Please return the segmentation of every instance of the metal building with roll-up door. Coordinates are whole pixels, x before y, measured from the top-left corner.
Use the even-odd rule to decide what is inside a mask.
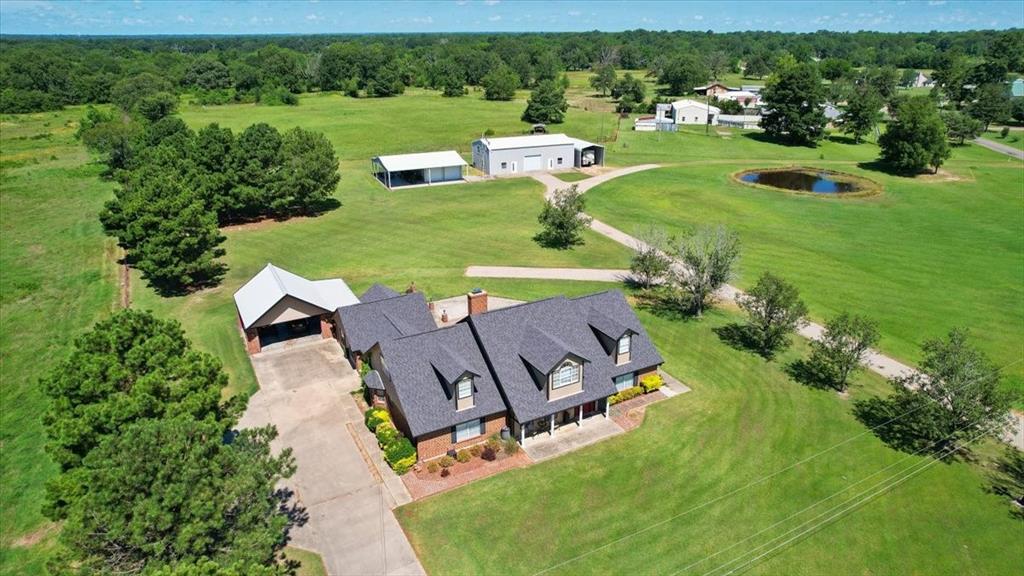
[[[375,177],[389,189],[402,187],[452,183],[464,181],[463,169],[467,164],[455,150],[397,155],[377,156],[371,160],[371,170]]]
[[[494,138],[482,138],[473,142],[473,166],[488,175],[510,175],[540,171],[549,171],[604,164],[604,148],[596,144],[572,138],[564,134],[538,134],[534,135]]]

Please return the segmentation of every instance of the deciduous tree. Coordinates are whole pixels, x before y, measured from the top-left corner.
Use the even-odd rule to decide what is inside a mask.
[[[967,114],[981,122],[985,131],[993,123],[1004,122],[1010,117],[1011,105],[1007,87],[1001,84],[989,83],[979,86],[974,93],[974,99],[966,108]]]
[[[668,84],[670,93],[674,95],[680,95],[692,92],[694,88],[703,84],[707,79],[707,69],[697,57],[687,54],[669,60],[660,73],[658,79],[659,83]]]
[[[635,246],[630,266],[631,273],[636,282],[644,289],[648,289],[658,282],[664,279],[670,270],[672,261],[666,254],[670,244],[668,236],[663,229],[652,225],[637,234],[640,243]]]
[[[853,135],[855,143],[860,143],[864,136],[871,134],[875,129],[882,116],[881,110],[883,103],[882,97],[870,85],[860,85],[853,92],[837,123],[843,132]]]
[[[789,335],[802,325],[807,312],[806,304],[800,299],[798,289],[781,278],[765,271],[759,278],[755,286],[744,295],[738,298],[738,305],[748,314],[748,322],[745,328],[749,339],[759,353],[767,358],[773,357],[775,353],[789,346]]]
[[[811,342],[812,352],[809,359],[809,363],[817,373],[828,380],[841,393],[846,390],[850,375],[862,365],[870,348],[877,343],[879,336],[876,323],[864,317],[844,312],[826,322],[825,330],[820,339]]]
[[[827,122],[822,108],[824,92],[816,67],[805,63],[785,67],[769,81],[762,93],[766,108],[770,110],[762,119],[761,125],[767,135],[790,143],[815,146],[817,141],[824,137],[824,129]]]
[[[484,96],[486,100],[512,100],[515,96],[515,92],[520,84],[520,80],[513,69],[506,65],[502,64],[485,75],[481,81],[485,91]]]
[[[879,138],[882,160],[900,172],[911,173],[918,172],[931,165],[936,172],[944,161],[951,153],[947,140],[947,129],[932,99],[926,96],[899,98],[891,109],[893,118],[888,124],[887,129]]]
[[[593,69],[594,73],[589,80],[590,86],[596,90],[599,90],[602,95],[606,95],[616,83],[617,75],[614,66],[608,63],[598,65]]]
[[[582,194],[575,184],[565,189],[556,190],[551,199],[547,200],[538,220],[542,227],[541,232],[537,234],[536,240],[544,246],[563,249],[584,243],[582,234],[590,222],[590,218],[584,214],[585,202]]]
[[[955,110],[942,111],[941,116],[947,128],[947,133],[950,139],[957,141],[958,144],[963,145],[967,139],[974,139],[981,135],[984,131],[984,127],[980,121],[962,112]]]
[[[684,266],[670,270],[668,281],[678,303],[685,311],[700,317],[704,311],[714,303],[716,291],[724,285],[733,277],[735,265],[739,257],[740,243],[738,236],[723,226],[699,228],[695,233],[675,243],[672,256]]]

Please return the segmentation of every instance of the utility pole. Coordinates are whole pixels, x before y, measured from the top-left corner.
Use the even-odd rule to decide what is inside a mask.
[[[705,136],[709,135],[710,121],[711,123],[710,112],[710,89],[708,89],[705,94],[706,98],[706,111]]]

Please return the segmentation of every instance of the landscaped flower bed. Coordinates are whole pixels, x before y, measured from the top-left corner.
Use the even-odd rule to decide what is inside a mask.
[[[384,453],[385,460],[398,475],[402,475],[409,471],[416,463],[417,455],[415,448],[410,441],[401,434],[395,427],[388,412],[381,408],[374,407],[367,410],[364,415],[367,427],[374,432],[380,447]]]
[[[658,390],[664,385],[664,381],[660,374],[655,373],[647,375],[641,379],[639,384],[626,389],[608,398],[608,404],[613,405]]]
[[[502,440],[494,436],[483,443],[458,451],[454,457],[447,455],[416,465],[411,473],[401,477],[414,500],[448,490],[491,475],[510,469],[529,465],[532,461],[514,439]]]

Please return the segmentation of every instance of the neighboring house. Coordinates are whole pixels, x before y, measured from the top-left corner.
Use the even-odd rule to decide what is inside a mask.
[[[1024,97],[1024,78],[1016,78],[1011,84],[1011,97]]]
[[[248,354],[260,353],[264,347],[283,341],[319,334],[323,338],[332,338],[332,319],[336,310],[360,303],[358,299],[342,279],[311,281],[268,263],[264,268],[235,292],[234,296],[240,326],[244,334]]]
[[[750,92],[758,94],[764,89],[764,85],[742,85],[740,89],[743,91]]]
[[[720,82],[713,82],[704,86],[695,87],[694,92],[699,95],[706,96],[716,96],[731,91],[737,90],[737,88],[731,88]]]
[[[840,108],[830,103],[823,104],[823,111],[824,115],[830,124],[834,123],[838,118],[842,116],[843,112]]]
[[[600,165],[604,164],[604,146],[569,137],[564,134],[538,134],[534,135],[493,138],[485,137],[472,142],[473,166],[488,175],[502,175]]]
[[[459,182],[463,182],[463,168],[468,165],[455,150],[434,152],[381,156],[374,157],[371,161],[371,170],[375,177],[389,189],[407,186],[426,185]]]
[[[671,118],[673,123],[690,125],[717,124],[716,117],[721,113],[720,109],[703,102],[687,99],[683,99],[671,103],[671,109],[665,112],[665,118]]]
[[[743,90],[732,90],[716,96],[721,100],[730,100],[738,102],[745,108],[756,108],[760,102],[760,95],[754,92]]]
[[[412,327],[412,316],[430,316],[425,302],[418,300],[419,312],[407,308],[403,313],[388,303],[408,296],[393,296],[376,301],[375,319],[386,326],[370,330],[370,314],[357,321],[368,334],[360,344],[350,330],[352,311],[367,307],[367,303],[341,310],[340,325],[356,347],[373,340],[369,361],[373,370],[363,379],[371,390],[380,391],[397,427],[415,444],[421,461],[485,441],[489,436],[507,431],[522,443],[533,434],[552,433],[563,425],[581,425],[588,417],[607,417],[608,397],[637,383],[642,376],[656,371],[663,361],[621,292],[609,291],[576,298],[559,297],[488,311],[486,291],[475,291],[467,295],[469,315],[456,325],[400,335],[395,324]]]
[[[916,76],[911,83],[912,87],[920,88],[925,87],[930,87],[934,84],[932,80],[926,75],[919,71]]]
[[[361,368],[363,362],[369,361],[372,367],[378,368],[373,359],[379,357],[381,343],[398,338],[435,329],[436,325],[427,303],[422,293],[413,291],[405,294],[399,294],[386,287],[376,284],[362,295],[360,304],[339,308],[334,316],[338,340],[354,367]]]

